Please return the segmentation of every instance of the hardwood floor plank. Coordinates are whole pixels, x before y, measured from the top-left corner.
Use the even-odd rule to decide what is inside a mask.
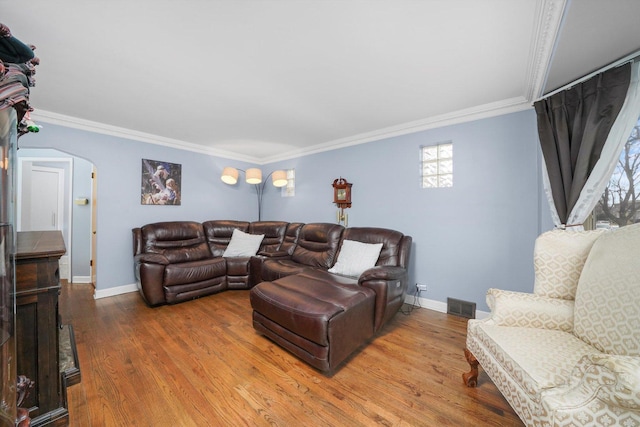
[[[82,378],[81,382],[68,388],[71,426],[322,426],[519,426],[523,425],[486,375],[481,371],[478,388],[472,389],[463,386],[461,375],[469,369],[462,352],[466,335],[466,320],[425,309],[416,309],[408,315],[399,313],[375,339],[355,353],[330,378],[310,367],[253,330],[248,291],[230,291],[171,306],[148,308],[136,292],[94,301],[92,286],[64,284],[59,304],[62,321],[73,324]]]

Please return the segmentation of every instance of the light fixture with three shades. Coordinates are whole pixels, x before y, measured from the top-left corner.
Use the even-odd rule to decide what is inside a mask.
[[[272,184],[276,187],[283,187],[287,185],[288,181],[287,176],[287,172],[283,170],[276,170],[268,174],[264,182],[263,182],[261,169],[257,168],[250,168],[245,171],[244,170],[231,167],[224,167],[222,172],[221,179],[225,184],[234,185],[238,182],[239,171],[245,172],[245,182],[249,184],[255,185],[256,192],[258,199],[258,220],[261,221],[262,197],[266,181],[271,176]]]

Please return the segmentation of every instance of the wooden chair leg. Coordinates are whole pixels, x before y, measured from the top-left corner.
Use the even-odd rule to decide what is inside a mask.
[[[462,374],[462,377],[464,382],[467,387],[474,387],[477,385],[477,381],[479,372],[478,369],[479,363],[474,355],[466,348],[464,350],[465,357],[470,366],[470,372]]]

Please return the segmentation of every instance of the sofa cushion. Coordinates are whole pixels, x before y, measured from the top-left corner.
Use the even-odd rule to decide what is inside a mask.
[[[287,226],[284,238],[282,243],[278,249],[280,251],[287,253],[288,255],[292,255],[298,241],[300,230],[302,229],[303,223],[291,223],[287,225]]]
[[[261,243],[259,251],[273,252],[279,249],[284,239],[288,224],[287,222],[279,221],[259,221],[250,223],[249,233],[256,235],[265,235]]]
[[[202,223],[203,227],[208,245],[209,245],[211,253],[214,257],[218,257],[222,256],[228,245],[232,237],[233,231],[237,229],[244,232],[248,232],[250,223],[245,221],[225,220],[212,220]]]
[[[174,264],[170,264],[165,267],[164,280],[164,285],[169,286],[193,283],[202,282],[214,278],[226,276],[226,261],[222,258],[209,259],[190,262],[186,262]]]
[[[354,277],[358,277],[366,270],[375,266],[381,251],[383,243],[371,244],[350,240],[343,240],[337,260],[334,266],[328,270],[331,273]]]
[[[357,320],[358,324],[344,325],[342,327],[362,328],[366,329],[366,335],[370,336],[373,332],[373,306],[375,298],[375,293],[369,289],[350,284],[344,285],[329,282],[302,274],[284,277],[274,282],[262,282],[252,289],[250,296],[253,309],[293,333],[323,346],[329,345],[332,323],[337,318],[344,318],[346,312],[355,307],[364,306],[368,316]]]
[[[542,234],[536,239],[534,251],[534,266],[535,274],[534,293],[553,298],[574,299],[581,272],[590,250],[595,240],[606,230],[581,231],[553,230]]]
[[[306,224],[301,228],[297,244],[292,255],[292,260],[302,265],[327,269],[331,267],[334,263],[341,237],[344,229],[341,225],[329,223],[315,223],[311,224]]]
[[[273,281],[283,277],[304,272],[313,268],[300,264],[289,259],[265,259],[262,264],[261,271],[261,280],[268,281]]]
[[[237,229],[233,229],[232,236],[230,241],[222,256],[225,257],[248,257],[256,255],[259,249],[264,236],[263,234],[251,234],[245,233]]]
[[[163,255],[171,263],[177,263],[207,259],[211,256],[206,242],[202,225],[196,222],[182,221],[174,222],[163,222],[145,225],[141,228],[140,233],[144,253],[150,253]]]
[[[611,231],[599,237],[592,248],[581,275],[575,300],[574,334],[604,353],[633,356],[640,356],[640,224],[634,224]]]
[[[573,368],[583,355],[596,352],[593,348],[570,333],[557,330],[499,326],[484,321],[469,321],[469,332],[495,359],[503,373],[514,378],[532,400],[539,401],[539,394],[541,390],[558,386],[564,384],[569,378]]]

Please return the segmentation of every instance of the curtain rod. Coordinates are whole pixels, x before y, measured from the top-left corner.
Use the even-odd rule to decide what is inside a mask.
[[[562,91],[570,88],[577,84],[581,83],[600,73],[604,72],[610,69],[615,68],[640,58],[640,50],[639,50],[605,66],[591,73],[573,81],[549,93],[542,96],[534,101],[534,103],[549,97],[558,93]]]

